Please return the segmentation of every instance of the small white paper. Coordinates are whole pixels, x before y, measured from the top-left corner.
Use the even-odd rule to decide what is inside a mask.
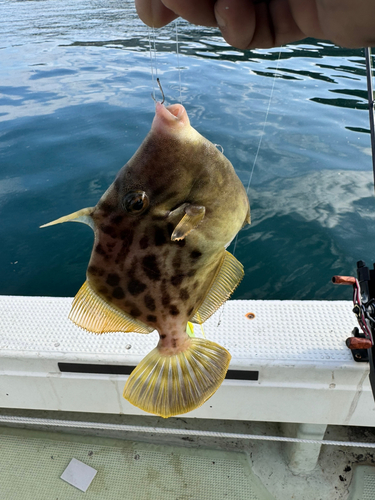
[[[86,491],[94,478],[97,472],[95,469],[76,459],[73,457],[69,464],[63,473],[60,477],[62,479],[73,486],[86,493]]]

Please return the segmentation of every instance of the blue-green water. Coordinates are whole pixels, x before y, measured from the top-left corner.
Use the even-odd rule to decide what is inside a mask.
[[[329,281],[333,274],[354,274],[356,260],[363,259],[370,264],[375,258],[375,201],[373,190],[364,55],[362,50],[345,50],[328,43],[309,41],[272,50],[238,51],[224,43],[218,30],[195,27],[179,20],[180,55],[176,55],[176,24],[155,32],[156,60],[153,64],[161,80],[168,104],[177,102],[181,99],[195,128],[214,143],[221,145],[246,187],[255,161],[249,192],[253,223],[240,233],[234,255],[244,263],[246,276],[233,297],[259,299],[350,299],[351,291],[345,287],[334,287]],[[0,0],[0,294],[73,296],[84,281],[93,239],[91,229],[79,224],[67,224],[39,230],[39,225],[84,207],[95,205],[120,168],[135,151],[150,128],[154,112],[148,30],[137,18],[132,2],[121,0],[14,1]]]

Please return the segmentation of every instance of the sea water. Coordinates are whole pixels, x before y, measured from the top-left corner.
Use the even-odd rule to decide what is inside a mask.
[[[354,274],[357,260],[363,259],[370,265],[375,259],[375,203],[372,170],[364,50],[345,50],[329,42],[306,40],[270,50],[241,51],[226,45],[218,29],[193,26],[183,21],[178,22],[179,56],[177,56],[175,23],[152,32],[138,19],[132,1],[116,0],[34,0],[24,1],[0,0],[0,294],[73,296],[84,281],[93,241],[92,231],[85,225],[69,224],[39,230],[40,225],[84,207],[95,205],[118,171],[134,153],[149,130],[154,112],[153,91],[157,99],[162,98],[155,84],[156,75],[161,80],[167,104],[181,102],[186,108],[193,126],[203,135],[223,148],[248,191],[252,213],[252,224],[240,232],[236,245],[229,248],[245,266],[245,278],[234,294],[236,299],[351,299],[349,287],[335,287],[330,281],[333,274]]]

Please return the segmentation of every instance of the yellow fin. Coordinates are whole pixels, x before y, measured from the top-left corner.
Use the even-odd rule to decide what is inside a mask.
[[[69,316],[69,319],[79,326],[89,331],[100,334],[110,332],[126,332],[151,333],[154,329],[135,319],[129,315],[103,300],[91,287],[87,280],[82,286],[75,297],[72,306]]]
[[[60,218],[39,227],[42,228],[47,227],[53,225],[70,221],[75,222],[79,222],[84,223],[90,226],[94,231],[94,222],[91,215],[95,207],[88,207],[68,215]]]
[[[198,311],[197,312],[196,314],[199,321],[198,322],[200,325],[201,331],[204,338],[206,338],[205,335],[202,323],[204,322],[201,319],[201,317]]]
[[[189,337],[193,337],[193,338],[195,337],[194,328],[193,324],[190,322],[188,322],[186,328],[186,333],[187,333]]]
[[[224,380],[230,362],[231,356],[228,351],[216,343],[203,339],[191,338],[186,350],[174,355],[161,355],[159,348],[156,348],[147,355],[132,372],[126,383],[123,396],[133,405],[145,411],[165,418],[189,412],[199,407],[214,394]]]
[[[189,321],[187,324],[186,331],[190,338],[191,337],[195,337],[194,328],[194,324]],[[203,338],[206,338],[203,327],[202,322],[203,321],[198,321],[200,324],[201,331]],[[199,313],[197,312],[196,314],[198,315],[199,319],[200,319]]]
[[[243,265],[230,253],[226,251],[220,268],[203,303],[199,307],[190,321],[201,324],[205,321],[228,299],[240,282],[244,275]]]
[[[203,219],[205,214],[205,207],[199,206],[190,205],[185,208],[185,214],[175,228],[171,236],[171,241],[176,241],[184,239],[187,235],[191,231],[197,227]]]

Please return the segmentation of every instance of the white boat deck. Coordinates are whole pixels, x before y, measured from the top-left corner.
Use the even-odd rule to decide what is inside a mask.
[[[186,415],[186,417],[317,424],[337,424],[371,426],[375,424],[375,407],[368,378],[369,364],[355,362],[344,342],[356,324],[350,301],[229,301],[203,325],[206,337],[226,347],[232,355],[229,376],[214,396],[200,408]],[[26,297],[13,297],[1,296],[0,301],[0,385],[0,407],[106,413],[145,414],[122,398],[122,392],[126,377],[126,367],[134,367],[157,344],[158,336],[156,332],[146,335],[134,333],[116,333],[95,335],[76,327],[68,318],[72,298]],[[200,327],[195,325],[195,333],[201,336]],[[248,319],[246,313],[253,313],[256,317]],[[24,376],[28,375],[28,384],[24,383]]]

